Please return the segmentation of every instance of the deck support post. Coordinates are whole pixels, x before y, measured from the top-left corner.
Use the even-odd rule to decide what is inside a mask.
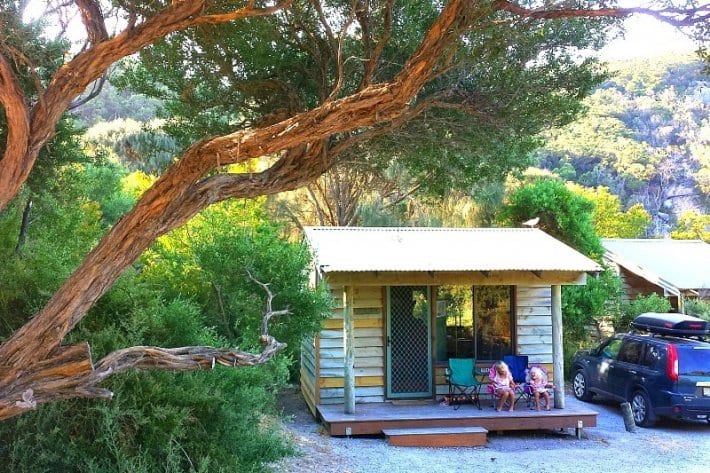
[[[343,317],[344,321],[343,328],[344,332],[343,336],[344,356],[344,412],[347,414],[355,414],[355,387],[354,364],[355,359],[354,342],[354,332],[353,321],[354,315],[353,286],[343,286]]]
[[[564,409],[565,405],[564,384],[564,367],[563,344],[562,321],[561,298],[561,285],[551,285],[552,333],[553,369],[553,375],[555,387],[554,390],[554,407],[558,409]]]

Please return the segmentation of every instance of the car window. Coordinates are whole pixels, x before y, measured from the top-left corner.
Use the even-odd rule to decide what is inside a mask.
[[[710,347],[687,347],[679,346],[678,354],[679,356],[679,369],[681,375],[702,376],[710,376]]]
[[[619,356],[618,357],[619,361],[624,362],[635,364],[639,364],[641,360],[643,346],[643,342],[637,340],[629,339],[624,340],[619,352]]]
[[[662,366],[661,361],[663,357],[665,349],[656,345],[650,344],[647,345],[643,363],[644,366],[651,368],[656,368]]]
[[[607,358],[616,358],[619,352],[622,343],[622,339],[612,339],[603,347],[600,353],[602,357]]]

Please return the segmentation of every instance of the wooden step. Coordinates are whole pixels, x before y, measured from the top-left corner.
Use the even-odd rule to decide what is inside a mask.
[[[416,428],[394,429],[385,429],[382,431],[386,437],[389,445],[396,446],[427,447],[452,447],[481,446],[486,444],[487,440],[487,429],[480,427],[436,427],[434,428]]]

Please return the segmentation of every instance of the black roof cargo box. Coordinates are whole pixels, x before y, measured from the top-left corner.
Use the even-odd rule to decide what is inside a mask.
[[[700,337],[710,334],[710,323],[702,319],[683,314],[669,313],[645,313],[636,317],[632,323],[632,326],[637,329],[663,335],[687,336],[696,336]]]

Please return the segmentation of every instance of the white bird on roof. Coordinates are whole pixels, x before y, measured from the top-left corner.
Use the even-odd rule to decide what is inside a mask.
[[[534,228],[538,224],[540,219],[539,217],[535,217],[535,218],[529,220],[522,223],[523,226],[527,226],[531,228]]]

